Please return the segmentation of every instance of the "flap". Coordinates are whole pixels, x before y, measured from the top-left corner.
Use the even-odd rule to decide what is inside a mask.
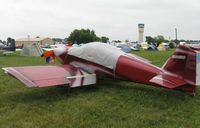
[[[62,65],[60,66],[37,66],[19,67],[13,67],[3,68],[3,69],[5,72],[19,80],[29,87],[44,87],[51,86],[64,85],[68,84],[71,86],[78,86],[92,84],[96,83],[96,75],[92,74],[87,74],[89,73],[84,72],[78,68],[76,68],[70,65]],[[83,82],[85,81],[89,80],[87,79],[93,79],[88,82]],[[79,79],[75,78],[75,76],[79,76]],[[69,79],[67,78],[72,78],[70,77],[74,77],[74,79]],[[87,77],[91,75],[94,77]]]
[[[187,84],[184,80],[178,77],[167,74],[161,74],[163,75],[158,75],[152,78],[150,81],[151,82],[160,86],[161,86],[172,89],[175,88],[176,88],[183,85]]]

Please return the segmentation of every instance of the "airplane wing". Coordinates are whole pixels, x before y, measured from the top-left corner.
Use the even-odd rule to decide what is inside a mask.
[[[14,77],[19,80],[27,86],[30,87],[44,87],[53,86],[64,85],[68,85],[71,87],[75,87],[93,84],[97,83],[96,82],[96,75],[94,74],[90,74],[78,68],[74,67],[70,65],[63,65],[59,66],[37,66],[17,67],[13,67],[3,68],[4,72]]]
[[[175,76],[168,74],[161,74],[163,75],[158,75],[152,78],[150,81],[151,82],[160,86],[161,86],[172,89],[182,86],[188,83],[184,80],[176,76]]]

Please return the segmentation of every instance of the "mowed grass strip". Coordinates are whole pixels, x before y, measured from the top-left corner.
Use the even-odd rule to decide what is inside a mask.
[[[191,128],[200,126],[200,91],[198,87],[197,91],[197,95],[193,97],[187,93],[161,88],[157,88],[135,83],[109,79],[103,79],[99,80],[98,84],[84,87],[67,90],[66,88],[61,87],[39,88],[27,88],[20,82],[11,77],[4,74],[2,70],[0,72],[0,128],[59,128],[63,127],[80,128],[86,127],[87,128],[92,128],[111,127],[115,128],[140,127],[155,128],[160,127],[164,128],[181,127]],[[18,52],[16,54],[8,56],[0,56],[0,67],[38,65],[45,65],[44,59],[37,57],[20,57]],[[158,66],[162,66],[165,62],[172,54],[174,50],[164,52],[148,51],[132,52],[152,61],[152,63]],[[134,73],[130,75],[138,75]]]

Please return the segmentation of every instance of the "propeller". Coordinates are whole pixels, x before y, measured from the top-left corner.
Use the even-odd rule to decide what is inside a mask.
[[[46,51],[40,56],[43,57],[44,57],[46,61],[47,64],[53,64],[55,60],[55,55],[53,50],[49,50],[51,51]]]

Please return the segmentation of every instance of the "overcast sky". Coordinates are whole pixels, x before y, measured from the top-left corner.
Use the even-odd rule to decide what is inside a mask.
[[[16,38],[27,37],[28,34],[32,37],[38,36],[45,37],[58,37],[63,38],[68,37],[71,32],[75,29],[86,28],[93,29],[98,36],[106,36],[113,40],[119,39],[122,40],[138,40],[138,32],[137,23],[145,23],[145,36],[151,36],[164,35],[168,40],[171,36],[171,40],[175,38],[175,28],[178,28],[178,39],[200,39],[200,0],[0,0],[0,39],[5,39],[9,36]]]

